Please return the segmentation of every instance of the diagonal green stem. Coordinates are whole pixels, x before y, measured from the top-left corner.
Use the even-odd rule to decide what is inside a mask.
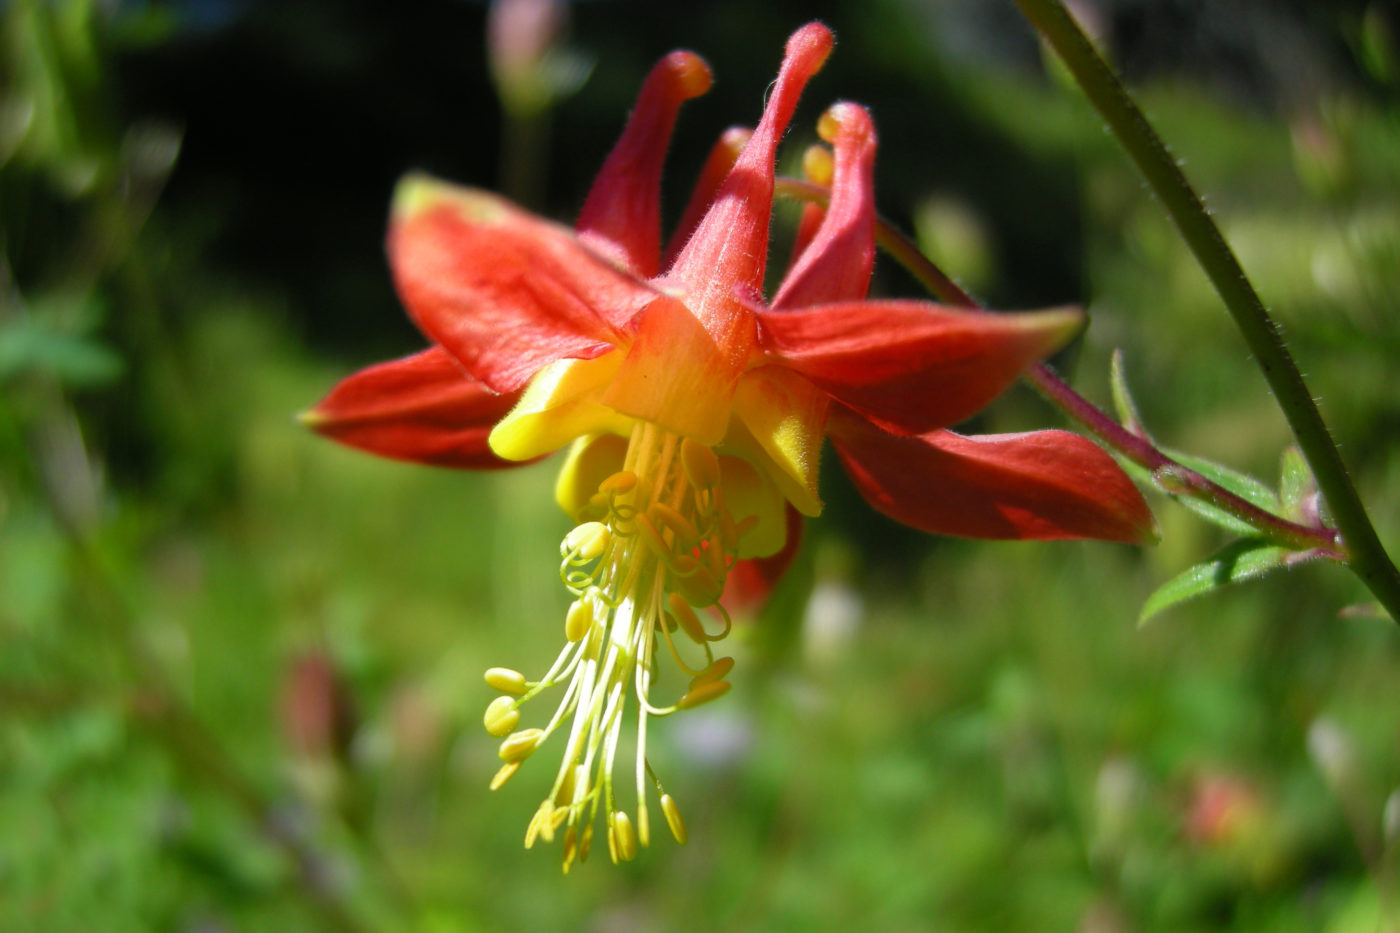
[[[1386,554],[1326,426],[1276,327],[1226,241],[1167,149],[1107,63],[1058,0],[1014,0],[1021,11],[1066,64],[1074,78],[1160,200],[1228,308],[1265,377],[1317,479],[1318,485],[1342,534],[1349,565],[1396,621],[1400,621],[1400,573]]]
[[[1250,525],[1281,545],[1298,550],[1315,550],[1333,559],[1345,559],[1334,530],[1296,524],[1259,507],[1169,457],[1141,435],[1130,431],[1078,393],[1045,364],[1037,364],[1023,376],[1048,401],[1122,455],[1157,475],[1170,475],[1174,494],[1189,496],[1218,507]],[[920,252],[916,245],[889,223],[877,218],[876,236],[878,244],[905,268],[935,297],[950,305],[983,311],[980,305]],[[824,187],[790,178],[779,178],[776,185],[781,195],[824,204],[830,192]]]

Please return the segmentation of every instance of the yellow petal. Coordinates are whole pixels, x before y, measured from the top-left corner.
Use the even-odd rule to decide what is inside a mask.
[[[580,436],[613,432],[625,435],[630,432],[631,420],[598,402],[601,391],[613,378],[622,361],[622,351],[613,351],[593,360],[561,360],[547,366],[534,376],[517,405],[492,430],[489,443],[496,455],[509,460],[529,460],[556,450]]]
[[[818,490],[819,469],[829,397],[799,374],[783,367],[765,366],[746,373],[738,385],[734,401],[734,419],[721,449],[731,451],[760,466],[774,481],[787,499],[803,514],[813,517],[821,513],[822,505]]]
[[[628,444],[627,437],[610,434],[580,437],[571,447],[557,480],[555,490],[556,500],[565,513],[578,521],[601,484],[624,466]]]
[[[736,456],[720,456],[721,482],[725,503],[734,521],[740,524],[752,516],[756,519],[756,524],[740,538],[737,555],[741,559],[767,556],[780,551],[786,540],[786,499],[772,479],[746,461]]]

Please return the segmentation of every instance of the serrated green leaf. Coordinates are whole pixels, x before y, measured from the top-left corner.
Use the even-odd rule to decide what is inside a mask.
[[[1138,624],[1142,625],[1155,615],[1176,604],[1208,593],[1228,585],[1259,577],[1286,565],[1290,559],[1296,559],[1297,552],[1273,544],[1261,537],[1238,539],[1218,552],[1205,562],[1195,565],[1162,585],[1148,597],[1139,615]]]

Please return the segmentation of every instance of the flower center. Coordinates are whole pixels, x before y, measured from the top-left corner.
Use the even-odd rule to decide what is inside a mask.
[[[486,672],[486,682],[503,693],[486,708],[487,732],[504,737],[498,754],[505,763],[490,783],[493,790],[503,785],[532,753],[571,717],[562,762],[552,787],[528,826],[525,846],[564,830],[563,870],[587,856],[598,811],[604,813],[610,855],[615,862],[634,858],[638,844],[649,845],[648,782],[655,787],[666,822],[677,842],[685,842],[685,827],[673,798],[665,792],[646,758],[647,720],[703,704],[728,692],[732,658],[715,658],[711,644],[727,636],[731,622],[718,602],[741,540],[756,519],[735,523],[725,503],[719,463],[711,448],[640,420],[634,427],[622,468],[603,481],[562,543],[561,579],[575,598],[565,615],[566,646],[543,678],[531,683],[517,672],[496,667]],[[636,822],[618,805],[612,774],[631,693],[636,699],[635,742]],[[673,704],[662,706],[651,701],[658,658],[668,653],[688,680],[688,687]],[[560,703],[545,727],[517,730],[521,705],[547,689],[566,684]],[[713,634],[700,619],[704,608],[713,619]]]

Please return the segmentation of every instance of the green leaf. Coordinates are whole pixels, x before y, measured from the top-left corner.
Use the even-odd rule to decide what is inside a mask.
[[[85,388],[109,384],[121,376],[124,366],[122,358],[108,346],[92,338],[56,332],[30,323],[20,323],[0,329],[0,381],[31,371],[43,373],[73,387]]]
[[[1115,349],[1112,354],[1110,373],[1112,399],[1120,422],[1130,432],[1144,438],[1149,437],[1137,408],[1130,394],[1126,379],[1122,349]]]
[[[1299,560],[1300,556],[1298,552],[1276,545],[1261,536],[1236,540],[1215,554],[1207,561],[1192,567],[1165,583],[1149,596],[1142,609],[1138,620],[1139,626],[1166,609],[1179,603],[1230,585],[1259,577]]]
[[[1280,509],[1279,497],[1274,490],[1260,480],[1201,457],[1172,451],[1164,451],[1168,456],[1227,490],[1264,510],[1277,514]]]
[[[1161,452],[1183,466],[1203,476],[1222,488],[1273,514],[1281,514],[1279,496],[1265,484],[1254,478],[1207,459],[1162,448]],[[1156,487],[1209,522],[1238,535],[1255,536],[1258,529],[1222,508],[1204,500],[1188,495],[1173,482],[1173,472],[1170,468],[1155,473],[1119,457],[1120,465],[1136,480]],[[1115,350],[1111,362],[1111,387],[1114,406],[1120,422],[1131,432],[1146,439],[1150,438],[1128,388],[1121,350]]]
[[[1278,495],[1265,484],[1254,478],[1204,458],[1169,450],[1162,450],[1166,455],[1185,467],[1194,471],[1224,489],[1262,509],[1276,515],[1281,511]],[[1201,499],[1185,495],[1173,488],[1171,470],[1164,470],[1153,473],[1152,478],[1157,486],[1208,521],[1233,533],[1249,536],[1257,534],[1258,529],[1223,508]]]
[[[1281,460],[1280,498],[1285,517],[1296,521],[1303,516],[1304,500],[1317,492],[1316,482],[1309,466],[1301,452],[1296,446],[1290,445],[1284,449]]]

